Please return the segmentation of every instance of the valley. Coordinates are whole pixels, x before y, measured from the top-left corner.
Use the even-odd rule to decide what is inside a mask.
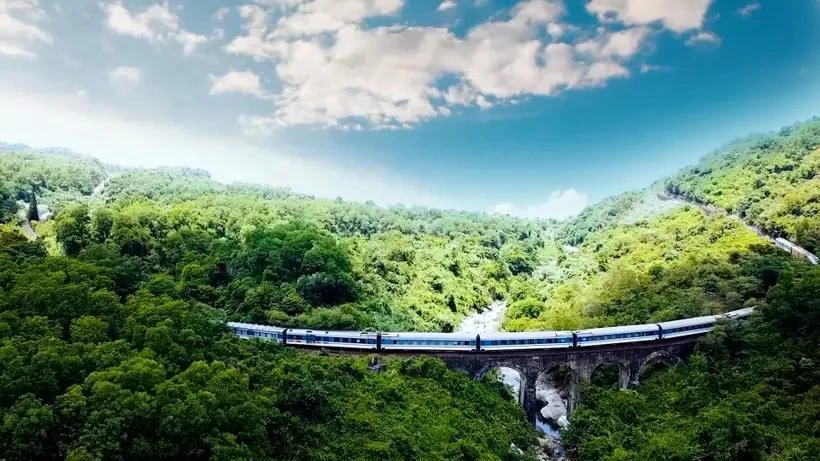
[[[381,372],[368,369],[368,359],[306,354],[261,341],[239,341],[224,328],[227,320],[332,330],[463,332],[562,330],[657,322],[755,307],[755,316],[743,324],[721,326],[704,338],[687,364],[650,371],[635,389],[617,390],[617,376],[603,369],[584,385],[569,425],[559,424],[566,458],[581,460],[672,459],[813,459],[819,454],[818,429],[805,421],[820,420],[817,333],[820,329],[820,274],[818,268],[785,253],[756,232],[790,239],[811,251],[818,251],[820,120],[815,119],[724,147],[692,167],[643,189],[606,199],[567,221],[523,219],[505,215],[330,200],[252,184],[225,184],[213,181],[205,171],[179,168],[127,169],[82,156],[5,144],[0,152],[0,393],[0,450],[7,459],[528,459],[544,455],[536,433],[507,389],[516,378],[472,380],[432,358],[387,359]],[[567,395],[558,383],[543,381],[537,391],[553,422],[560,422]],[[55,216],[38,221],[19,216],[20,202],[43,204]],[[694,203],[661,199],[664,192]]]

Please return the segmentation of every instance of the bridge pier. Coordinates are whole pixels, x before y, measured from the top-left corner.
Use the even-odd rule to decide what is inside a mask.
[[[629,386],[631,381],[630,377],[631,373],[630,374],[630,369],[631,361],[629,365],[619,364],[618,385],[619,389],[627,389]]]
[[[662,341],[612,346],[605,348],[579,348],[568,350],[509,351],[471,354],[443,353],[439,355],[451,369],[463,371],[475,379],[480,379],[491,370],[504,367],[516,370],[521,378],[518,399],[530,422],[535,423],[539,407],[539,403],[536,396],[536,385],[540,375],[544,373],[553,373],[564,365],[569,372],[567,383],[567,414],[570,416],[579,403],[582,383],[589,381],[597,368],[608,363],[618,365],[618,388],[625,389],[638,385],[641,375],[655,363],[674,365],[690,355],[697,339],[689,337],[682,340]]]
[[[525,388],[521,394],[523,397],[523,408],[528,420],[534,425],[536,420],[538,409],[538,402],[536,396],[536,390],[534,386]]]

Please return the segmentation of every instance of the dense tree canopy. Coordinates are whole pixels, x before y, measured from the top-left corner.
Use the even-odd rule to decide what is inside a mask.
[[[820,271],[803,267],[780,267],[780,278],[757,307],[757,314],[748,322],[724,325],[699,344],[696,354],[685,364],[649,376],[637,390],[619,391],[589,385],[584,394],[584,402],[576,412],[566,438],[573,450],[574,457],[580,460],[642,460],[646,459],[703,460],[806,460],[820,458],[820,374],[816,365],[820,359],[817,334],[820,329]]]
[[[699,202],[711,204],[736,214],[770,234],[785,236],[811,251],[820,251],[820,117],[809,121],[784,128],[777,133],[740,140],[707,156],[697,165],[687,169],[667,180],[665,186],[668,191]]]
[[[186,169],[121,169],[71,154],[0,148],[0,283],[0,451],[4,459],[324,459],[517,459],[531,455],[535,434],[502,384],[491,380],[475,383],[433,359],[387,360],[379,373],[368,368],[368,359],[316,356],[257,341],[241,341],[226,333],[225,321],[234,320],[328,329],[451,331],[467,316],[502,298],[508,305],[504,326],[508,330],[563,329],[659,321],[754,306],[758,313],[749,323],[723,326],[702,342],[689,364],[649,374],[638,389],[623,392],[588,384],[566,437],[572,458],[587,460],[667,459],[690,460],[806,459],[820,458],[820,392],[817,387],[819,270],[790,257],[743,224],[745,220],[774,235],[785,235],[810,249],[817,247],[820,121],[812,120],[770,136],[738,142],[651,188],[607,199],[564,223],[462,212],[320,199],[280,189],[213,182],[205,171]],[[37,203],[57,212],[48,222],[32,222],[37,239],[26,231]],[[522,455],[510,449],[511,442],[528,452]]]
[[[252,186],[223,186],[199,171],[162,169],[104,172],[102,166],[79,159],[25,154],[3,154],[3,198],[8,200],[7,224],[0,224],[0,447],[3,459],[105,460],[110,459],[440,459],[518,459],[527,457],[509,449],[512,443],[526,450],[535,438],[520,409],[499,382],[475,382],[432,359],[387,360],[378,372],[368,369],[369,358],[320,357],[281,348],[274,344],[239,340],[226,332],[227,319],[346,329],[373,327],[449,329],[471,311],[502,295],[514,269],[488,270],[502,252],[510,255],[510,267],[530,257],[520,242],[547,229],[526,222],[422,209],[392,209],[323,200]],[[39,199],[58,210],[55,220],[35,225],[39,238],[30,242],[15,226],[18,202],[34,184]]]

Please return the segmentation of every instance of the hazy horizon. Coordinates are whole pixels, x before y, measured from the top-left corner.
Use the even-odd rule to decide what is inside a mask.
[[[60,146],[125,166],[185,166],[207,169],[217,181],[267,184],[317,196],[489,212],[499,211],[527,217],[564,218],[605,197],[644,186],[689,164],[733,138],[773,129],[815,116],[820,102],[820,57],[812,45],[820,39],[820,4],[812,0],[790,2],[697,0],[678,8],[651,8],[641,2],[594,0],[582,4],[557,0],[422,2],[400,0],[329,2],[322,0],[292,2],[208,0],[185,6],[180,2],[27,0],[0,5],[0,58],[0,100],[13,110],[0,112],[0,139],[36,146]]]

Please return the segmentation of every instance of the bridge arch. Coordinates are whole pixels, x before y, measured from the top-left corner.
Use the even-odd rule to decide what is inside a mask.
[[[646,372],[656,365],[675,366],[682,362],[681,358],[665,350],[659,350],[651,353],[642,361],[633,380],[633,384],[638,384],[640,380]]]
[[[550,426],[555,431],[564,424],[572,406],[574,397],[577,392],[577,387],[581,374],[578,369],[573,367],[572,363],[561,361],[555,361],[541,364],[542,366],[533,370],[533,375],[531,393],[531,399],[528,407],[525,403],[525,408],[531,421],[544,427]],[[564,419],[564,423],[559,420]]]
[[[525,401],[525,395],[528,384],[526,370],[515,363],[511,362],[501,362],[497,363],[491,363],[483,366],[474,374],[473,378],[479,380],[483,379],[487,374],[495,370],[502,372],[502,369],[507,369],[511,370],[517,374],[519,379],[516,397],[519,404],[524,405]]]
[[[589,378],[593,382],[599,381],[595,384],[607,386],[610,385],[614,388],[624,389],[628,387],[630,382],[631,372],[631,368],[630,363],[620,360],[602,360],[593,366]]]

